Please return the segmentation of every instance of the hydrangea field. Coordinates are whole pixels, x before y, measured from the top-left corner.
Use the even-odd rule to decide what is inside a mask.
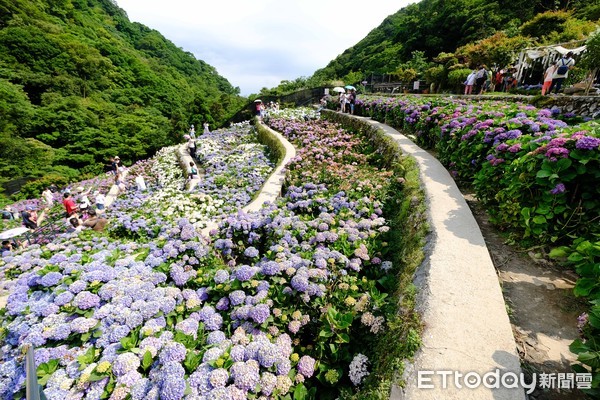
[[[319,120],[301,121],[286,113],[270,119],[271,126],[285,135],[298,149],[297,155],[288,166],[283,196],[252,214],[241,211],[259,189],[273,167],[247,124],[200,137],[198,147],[203,173],[201,184],[190,194],[182,190],[186,181],[172,147],[161,150],[154,158],[131,166],[128,179],[144,175],[149,190],[140,193],[132,186],[109,208],[110,230],[104,234],[90,231],[71,236],[59,235],[54,242],[3,255],[0,267],[5,279],[12,279],[6,308],[0,311],[0,399],[24,398],[24,348],[34,345],[38,379],[48,399],[256,399],[363,398],[371,390],[380,390],[385,370],[390,374],[400,361],[390,356],[409,356],[419,343],[415,320],[411,312],[409,292],[400,304],[396,298],[403,254],[396,227],[409,209],[420,210],[419,199],[405,178],[409,167],[400,170],[381,162],[366,136],[349,133],[336,124]],[[208,238],[198,231],[213,219],[221,222]]]
[[[435,97],[405,97],[399,98],[364,98],[359,111],[394,126],[410,135],[422,146],[435,149],[438,157],[457,180],[470,183],[495,224],[500,228],[508,231],[513,239],[526,246],[543,246],[550,251],[548,255],[568,264],[581,276],[575,287],[575,295],[587,298],[591,304],[589,312],[582,315],[578,322],[583,338],[573,343],[570,350],[579,355],[579,361],[594,373],[594,389],[600,385],[600,306],[597,302],[600,298],[600,185],[600,122],[563,113],[558,108],[542,109],[521,103],[492,101],[472,101]],[[583,370],[581,365],[573,367],[578,371]]]

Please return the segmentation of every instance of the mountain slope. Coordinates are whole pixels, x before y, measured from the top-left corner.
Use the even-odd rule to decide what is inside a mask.
[[[326,67],[315,72],[315,78],[324,79],[340,78],[353,71],[381,73],[394,71],[400,64],[409,60],[413,51],[424,51],[426,57],[431,58],[442,52],[452,52],[459,46],[491,36],[498,30],[509,29],[516,30],[521,24],[540,12],[548,11],[556,6],[567,7],[574,12],[574,16],[583,19],[598,20],[600,16],[600,2],[590,2],[586,0],[557,0],[558,5],[552,0],[424,0],[418,3],[412,4],[387,17],[380,26],[371,31],[366,37],[330,62]]]
[[[239,89],[235,88],[211,66],[178,48],[158,32],[138,23],[130,22],[125,12],[110,0],[0,0],[0,94],[0,110],[3,116],[0,125],[0,139],[4,145],[0,150],[0,177],[13,178],[25,175],[36,176],[53,173],[74,178],[82,172],[99,172],[107,157],[116,154],[129,161],[146,157],[158,149],[179,139],[191,123],[201,124],[206,121],[216,124],[222,123],[240,107]],[[32,170],[27,160],[33,156],[32,149],[45,154]]]

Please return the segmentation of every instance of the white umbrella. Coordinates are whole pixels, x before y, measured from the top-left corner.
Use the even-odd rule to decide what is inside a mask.
[[[0,240],[10,239],[21,235],[24,233],[29,231],[29,229],[25,227],[17,227],[0,233]]]
[[[356,90],[356,89],[355,87],[351,85],[347,85],[346,87],[345,85],[345,89],[352,90]]]
[[[255,99],[257,100],[254,100],[254,102],[261,102],[263,101],[259,99]]]
[[[339,93],[345,92],[345,89],[341,87],[335,87],[331,90],[335,92],[341,92]]]

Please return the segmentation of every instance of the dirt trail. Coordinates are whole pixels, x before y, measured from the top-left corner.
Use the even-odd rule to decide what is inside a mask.
[[[481,205],[468,189],[461,188],[462,192],[477,220],[495,265],[503,291],[517,345],[521,358],[524,372],[531,374],[535,372],[555,373],[572,372],[570,365],[577,357],[569,351],[568,345],[579,336],[576,325],[578,315],[584,311],[585,304],[573,295],[572,290],[577,278],[573,272],[562,269],[545,260],[537,258],[533,252],[528,253],[514,246],[505,244],[506,239],[493,227]],[[585,399],[584,395],[578,390],[543,390],[537,389],[529,398],[539,400],[560,400]]]

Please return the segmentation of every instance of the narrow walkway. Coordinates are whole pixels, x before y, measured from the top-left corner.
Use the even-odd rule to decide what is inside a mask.
[[[415,282],[419,290],[417,306],[424,324],[423,343],[412,365],[407,366],[405,388],[394,387],[390,399],[395,400],[405,399],[416,400],[523,400],[525,396],[522,388],[488,388],[481,384],[474,388],[467,388],[463,378],[458,381],[462,388],[456,387],[454,370],[464,375],[472,371],[482,378],[486,373],[499,371],[499,377],[507,373],[521,374],[520,362],[497,276],[485,243],[475,219],[454,181],[439,161],[397,131],[388,126],[369,119],[364,120],[381,129],[398,143],[402,151],[415,159],[419,166],[421,179],[428,205],[428,217],[431,231],[426,250],[426,260],[416,273]],[[444,387],[441,375],[436,372],[453,371]],[[431,388],[418,387],[418,372],[423,374],[421,383],[429,384]]]

